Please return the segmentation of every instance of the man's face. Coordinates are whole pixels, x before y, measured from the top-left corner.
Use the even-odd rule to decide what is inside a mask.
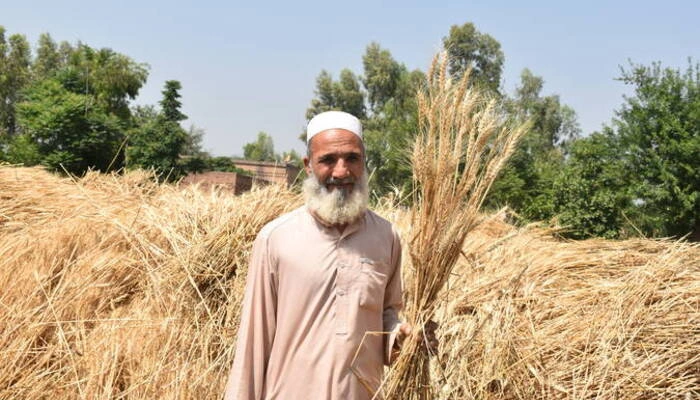
[[[351,194],[356,182],[362,177],[364,170],[364,153],[361,139],[351,132],[343,129],[330,129],[314,135],[310,143],[310,157],[304,157],[304,163],[308,176],[312,175],[331,192],[335,190],[340,190],[346,194]]]

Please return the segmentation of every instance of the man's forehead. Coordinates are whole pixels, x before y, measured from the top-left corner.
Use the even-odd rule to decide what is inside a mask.
[[[344,129],[329,129],[314,136],[309,143],[310,149],[314,154],[319,153],[362,153],[363,147],[362,141],[358,136],[351,132]]]

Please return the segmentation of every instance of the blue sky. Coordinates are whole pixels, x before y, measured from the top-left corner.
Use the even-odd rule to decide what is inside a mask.
[[[546,1],[519,2],[513,1],[298,1],[278,2],[200,1],[196,2],[129,0],[119,2],[55,1],[17,1],[0,3],[0,22],[9,34],[24,33],[33,46],[41,33],[49,32],[55,40],[81,41],[93,47],[108,47],[150,66],[149,78],[135,103],[157,104],[165,80],[176,79],[183,84],[183,112],[190,117],[183,125],[193,124],[205,130],[204,147],[215,155],[242,155],[242,145],[253,140],[260,130],[272,135],[278,153],[293,148],[301,152],[305,146],[296,138],[305,126],[304,114],[313,96],[316,75],[324,68],[337,77],[342,68],[362,73],[361,59],[367,45],[374,40],[410,69],[425,69],[452,25],[473,22],[481,32],[488,33],[501,43],[505,55],[504,90],[512,94],[524,67],[545,78],[544,94],[559,94],[563,102],[576,110],[584,135],[609,122],[630,89],[616,80],[621,65],[659,61],[665,66],[685,68],[688,57],[700,62],[700,1],[598,1],[578,2]]]

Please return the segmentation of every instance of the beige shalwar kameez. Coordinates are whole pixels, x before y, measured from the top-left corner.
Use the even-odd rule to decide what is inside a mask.
[[[396,332],[399,322],[398,313],[402,305],[402,292],[400,271],[401,249],[399,238],[389,222],[370,211],[342,231],[320,224],[304,206],[267,224],[255,240],[251,257],[233,367],[227,384],[225,398],[230,400],[295,399],[370,399],[382,380],[383,364],[388,363],[394,335],[364,335],[368,332]]]

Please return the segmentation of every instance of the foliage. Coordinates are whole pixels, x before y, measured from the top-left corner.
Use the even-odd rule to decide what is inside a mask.
[[[21,164],[25,166],[34,166],[42,162],[42,156],[36,143],[29,134],[19,134],[9,139],[7,153],[5,156],[6,161],[15,164]]]
[[[595,133],[572,143],[570,157],[562,173],[554,180],[553,201],[560,224],[567,228],[566,235],[576,239],[592,237],[603,237],[611,239],[625,236],[631,232],[623,228],[627,225],[624,214],[632,205],[632,198],[628,184],[630,177],[620,156],[623,151],[617,138],[609,128],[602,133]]]
[[[180,153],[180,161],[179,159],[180,168],[184,173],[195,172],[202,172],[208,169],[208,164],[210,156],[208,152],[204,151],[202,147],[202,143],[205,132],[203,129],[199,128],[194,125],[190,125],[190,127],[186,132],[185,140]]]
[[[11,144],[8,153],[18,157],[23,154],[32,154],[28,159],[15,159],[14,162],[26,162],[30,164],[36,161],[38,153],[40,163],[55,170],[65,170],[70,173],[81,174],[91,168],[106,171],[115,157],[123,137],[123,128],[121,120],[106,110],[103,104],[93,102],[91,96],[74,93],[68,90],[55,80],[47,79],[38,83],[25,92],[26,99],[17,106],[18,121],[26,133]],[[26,142],[30,137],[35,147]]]
[[[253,175],[248,171],[235,166],[234,161],[231,157],[221,156],[217,156],[213,157],[208,157],[207,162],[206,170],[214,171],[229,172],[233,172],[248,176]]]
[[[128,105],[129,101],[134,99],[145,82],[147,75],[147,65],[136,63],[127,56],[117,53],[108,48],[94,49],[80,42],[75,47],[68,45],[61,50],[68,52],[65,64],[55,73],[55,77],[60,81],[65,88],[73,92],[91,96],[105,107],[106,111],[124,120],[128,120],[130,113]]]
[[[492,207],[499,207],[506,204],[512,208],[527,221],[538,220],[547,220],[555,216],[554,195],[553,186],[565,163],[566,150],[569,143],[577,138],[580,132],[574,111],[566,105],[561,105],[558,95],[541,96],[544,79],[534,75],[530,70],[526,69],[521,72],[521,83],[516,89],[515,97],[506,101],[506,110],[511,117],[519,121],[530,121],[530,129],[521,141],[517,150],[501,175],[496,181],[487,203]]]
[[[344,111],[354,115],[362,120],[366,116],[365,101],[365,95],[360,86],[360,80],[353,72],[348,69],[343,69],[340,74],[339,81],[334,81],[331,74],[323,69],[316,80],[315,98],[311,100],[311,105],[306,112],[306,118],[309,120],[319,113],[332,110]],[[306,142],[306,133],[304,132],[298,137],[304,142]]]
[[[65,61],[61,59],[61,55],[57,45],[50,35],[48,33],[44,33],[39,36],[36,56],[32,65],[32,72],[35,79],[49,78],[54,74]]]
[[[202,146],[205,130],[196,126],[192,124],[187,131],[187,136],[181,152],[182,155],[193,156],[205,156],[209,154],[205,151],[204,151]]]
[[[405,68],[393,59],[390,52],[386,49],[382,49],[378,43],[372,42],[367,47],[362,59],[364,68],[364,75],[362,82],[366,90],[369,107],[373,114],[380,112],[388,101],[393,99],[399,87],[398,87],[402,73],[405,73]]]
[[[625,103],[617,113],[613,126],[625,150],[619,155],[625,159],[625,166],[635,178],[634,192],[638,204],[639,226],[646,234],[656,236],[680,236],[692,233],[694,240],[700,240],[700,145],[700,66],[689,61],[689,65],[685,71],[662,68],[659,62],[648,66],[630,64],[629,69],[622,69],[620,80],[635,87],[635,94],[625,98]]]
[[[7,41],[5,38],[5,29],[0,25],[0,137],[13,135],[18,131],[15,108],[20,99],[21,89],[29,82],[30,74],[29,68],[31,55],[29,45],[26,39],[23,35],[15,34],[11,35]]]
[[[188,134],[180,125],[180,121],[187,117],[179,111],[181,105],[178,99],[181,86],[178,81],[166,81],[161,102],[162,109],[158,113],[153,107],[140,109],[135,119],[136,123],[129,137],[129,145],[127,150],[128,166],[132,168],[152,168],[160,174],[165,176],[169,179],[176,179],[183,173],[180,156],[188,141]],[[196,169],[201,168],[196,165],[189,165],[189,168]]]
[[[487,88],[494,92],[498,93],[501,80],[504,58],[500,43],[490,35],[478,31],[473,23],[466,23],[460,26],[454,24],[450,29],[449,35],[443,38],[443,44],[450,57],[450,74],[459,78],[466,70],[471,69],[471,75],[474,82]]]
[[[248,160],[261,161],[275,161],[276,159],[273,141],[271,137],[266,133],[262,131],[258,133],[256,141],[245,144],[243,148],[244,154],[244,158]]]
[[[376,196],[381,196],[391,192],[402,197],[409,192],[412,175],[410,164],[407,156],[410,152],[413,139],[417,131],[417,105],[415,99],[415,93],[426,84],[426,76],[420,71],[408,72],[404,65],[400,65],[398,80],[396,84],[396,90],[389,99],[364,122],[365,127],[364,138],[366,151],[367,165],[372,174],[371,187]]]
[[[284,152],[281,154],[276,156],[277,161],[284,163],[288,163],[302,168],[303,164],[301,155],[293,149],[289,150],[291,151]]]
[[[560,223],[570,228],[568,235],[574,238],[601,236],[611,238],[624,237],[638,233],[648,236],[683,236],[689,234],[692,241],[700,239],[699,219],[700,211],[700,88],[700,68],[691,63],[685,72],[662,67],[658,62],[648,66],[631,64],[629,69],[622,69],[622,81],[635,87],[635,94],[626,98],[611,127],[606,127],[603,132],[573,142],[569,159],[555,183],[554,204]]]
[[[160,102],[162,115],[165,120],[177,122],[187,119],[187,116],[180,111],[182,105],[179,99],[181,96],[178,91],[182,89],[181,82],[174,80],[166,80],[164,90],[162,91],[163,97]]]
[[[131,114],[128,106],[146,80],[147,66],[106,48],[94,49],[82,43],[73,46],[66,42],[57,45],[49,34],[42,34],[38,42],[36,56],[32,58],[31,49],[24,36],[15,34],[5,41],[4,28],[0,27],[0,156],[12,162],[30,165],[38,163],[59,171],[81,174],[91,168],[104,171],[111,167],[117,169],[123,166],[122,142],[131,123]]]
[[[153,119],[139,121],[129,136],[128,145],[126,153],[128,167],[132,169],[136,168],[153,169],[160,175],[173,179],[180,175],[179,162],[179,150],[186,139],[184,130],[177,123],[166,120],[157,114]]]

